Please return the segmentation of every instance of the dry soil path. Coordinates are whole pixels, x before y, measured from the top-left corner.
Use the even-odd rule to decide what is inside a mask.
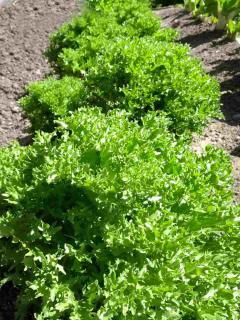
[[[48,44],[48,38],[50,34],[79,10],[79,5],[77,5],[75,0],[15,0],[11,6],[7,7],[0,6],[0,145],[5,145],[14,139],[28,139],[25,130],[29,123],[22,113],[16,101],[24,94],[24,89],[26,84],[32,81],[41,79],[49,72],[49,68],[46,59],[42,56]]]

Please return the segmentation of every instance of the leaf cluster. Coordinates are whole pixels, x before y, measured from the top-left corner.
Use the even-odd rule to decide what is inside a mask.
[[[138,119],[148,110],[161,110],[165,112],[171,121],[171,130],[179,134],[186,132],[200,132],[210,117],[220,117],[219,106],[219,85],[216,80],[205,74],[199,61],[190,56],[188,47],[174,42],[175,32],[170,29],[159,28],[159,21],[151,12],[145,0],[140,4],[135,1],[117,1],[100,1],[94,2],[94,9],[88,9],[81,17],[77,17],[63,27],[51,37],[50,44],[47,54],[50,61],[61,77],[31,84],[28,89],[28,95],[22,99],[21,104],[32,122],[32,128],[33,132],[40,129],[50,131],[54,128],[53,120],[63,114],[64,109],[66,114],[78,107],[100,107],[105,113],[114,108],[124,109],[131,113],[131,118]]]
[[[130,1],[120,0],[118,1],[87,1],[88,6],[82,14],[75,17],[69,22],[64,24],[59,30],[51,35],[50,39],[50,43],[46,53],[49,61],[58,72],[61,72],[61,62],[58,62],[58,57],[63,50],[68,48],[75,49],[85,49],[87,42],[90,47],[92,40],[95,44],[91,47],[96,47],[97,38],[100,36],[99,47],[94,50],[96,51],[105,44],[101,42],[110,38],[114,43],[114,39],[120,36],[133,38],[134,37],[141,37],[148,36],[153,37],[159,41],[173,41],[177,36],[177,32],[170,28],[160,28],[160,23],[159,18],[153,15],[149,7],[149,2],[145,0],[140,2],[136,0]]]
[[[99,106],[105,113],[114,108],[128,110],[133,118],[140,118],[147,110],[163,110],[172,121],[171,129],[179,134],[188,131],[201,131],[210,117],[219,117],[219,84],[203,72],[199,62],[190,56],[187,47],[179,44],[159,42],[144,38],[119,38],[116,42],[108,41],[102,42],[99,37],[96,44],[103,45],[94,57],[88,57],[88,52],[82,48],[77,50],[67,49],[58,57],[61,61],[62,69],[67,76],[60,79],[51,79],[31,84],[28,88],[28,95],[22,101],[22,105],[32,121],[33,128],[51,130],[53,126],[52,120],[81,106]],[[91,47],[96,43],[91,42]],[[79,79],[82,75],[84,79]]]
[[[107,319],[111,320],[124,319],[237,319],[239,310],[239,227],[238,210],[231,205],[232,198],[229,160],[222,151],[209,148],[202,156],[191,152],[182,139],[176,140],[168,131],[168,122],[153,112],[149,112],[142,120],[142,124],[129,120],[126,111],[110,111],[106,116],[97,108],[82,108],[60,121],[58,131],[62,135],[55,140],[56,133],[39,133],[32,145],[26,148],[15,145],[0,150],[0,162],[1,215],[0,222],[0,265],[6,269],[5,276],[21,286],[17,319],[24,319],[29,306],[33,304],[37,319]]]

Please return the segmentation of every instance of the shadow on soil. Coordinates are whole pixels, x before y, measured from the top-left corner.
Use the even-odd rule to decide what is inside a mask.
[[[208,43],[213,43],[213,42],[218,40],[223,36],[223,32],[212,30],[207,30],[197,34],[189,35],[183,38],[181,38],[181,43],[185,43],[190,45],[193,49],[194,48],[203,44]],[[201,23],[198,21],[194,22],[193,20],[192,22],[184,25],[186,27],[190,25],[194,25],[195,26]]]
[[[30,134],[24,137],[18,138],[17,140],[21,146],[27,146],[32,144],[33,142],[33,135]]]
[[[240,146],[239,146],[235,148],[231,153],[232,156],[236,156],[239,157],[240,155]]]

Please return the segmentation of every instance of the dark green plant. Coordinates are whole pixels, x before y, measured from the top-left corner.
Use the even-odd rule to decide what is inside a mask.
[[[9,148],[0,148],[0,267],[5,269],[5,278],[13,280],[20,290],[17,319],[25,319],[29,305],[35,311],[37,320],[83,319],[134,320],[159,319],[237,319],[239,312],[239,213],[237,208],[232,207],[232,197],[229,159],[222,151],[209,148],[202,156],[191,152],[181,139],[177,141],[167,132],[168,122],[151,111],[142,121],[142,125],[129,121],[126,112],[111,111],[106,117],[98,108],[80,109],[69,117],[58,121],[60,136],[56,141],[55,134],[38,134],[32,146],[22,148],[16,144]]]

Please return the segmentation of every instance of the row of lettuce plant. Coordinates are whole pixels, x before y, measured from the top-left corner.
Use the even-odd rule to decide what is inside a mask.
[[[0,150],[0,263],[1,285],[10,280],[20,289],[16,319],[25,319],[31,307],[37,320],[84,320],[97,319],[101,320],[194,319],[239,319],[239,238],[239,207],[233,204],[231,169],[229,158],[223,151],[209,147],[201,155],[191,151],[187,142],[192,132],[200,132],[210,117],[219,116],[219,87],[216,81],[205,74],[199,62],[190,56],[189,48],[174,42],[176,34],[173,30],[160,28],[158,19],[152,15],[148,1],[122,0],[89,0],[84,13],[63,26],[51,37],[47,56],[57,75],[29,85],[27,96],[22,99],[22,105],[32,122],[33,144],[23,148],[16,143]]]
[[[72,22],[66,24],[56,33],[52,36],[47,54],[51,64],[61,78],[51,78],[46,81],[31,84],[28,89],[29,95],[22,100],[22,105],[32,122],[34,131],[39,129],[49,131],[53,129],[53,120],[81,107],[99,106],[105,112],[115,108],[128,110],[133,118],[139,118],[151,110],[160,110],[165,112],[171,121],[172,129],[178,133],[201,131],[210,117],[219,117],[219,85],[216,80],[206,75],[201,66],[199,61],[191,57],[187,46],[173,42],[177,33],[171,29],[165,29],[159,28],[159,20],[154,16],[149,8],[147,0],[140,4],[137,0],[129,1],[118,0],[114,1],[99,1],[93,9],[87,11],[83,16],[74,18]]]

